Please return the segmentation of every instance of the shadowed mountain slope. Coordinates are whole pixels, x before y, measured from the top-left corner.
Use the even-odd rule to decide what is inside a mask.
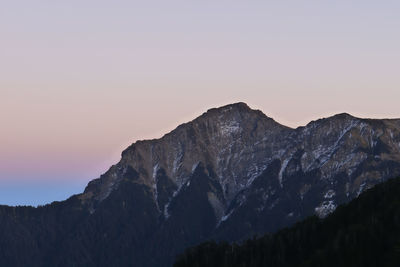
[[[310,266],[363,266],[368,267],[399,266],[400,262],[400,177],[386,182],[364,192],[358,198],[343,206],[339,206],[331,215],[324,219],[320,219],[314,216],[291,227],[279,231],[273,235],[266,235],[260,238],[248,240],[239,245],[235,244],[208,242],[186,250],[184,254],[180,255],[174,267],[197,266],[222,267],[227,266],[231,267],[274,266],[279,267],[288,266],[293,267],[300,266],[305,267]]]
[[[341,114],[311,122],[306,126],[293,129],[282,125],[257,110],[253,110],[243,103],[237,103],[208,111],[191,122],[182,125],[159,139],[135,142],[123,152],[121,160],[99,178],[90,182],[83,193],[73,196],[68,200],[37,208],[4,206],[0,208],[0,262],[9,266],[24,266],[27,261],[32,266],[171,266],[176,254],[188,247],[209,239],[232,241],[242,240],[252,235],[275,231],[314,214],[324,218],[339,205],[355,198],[363,191],[389,178],[400,175],[400,120],[376,120],[355,118],[347,114]]]

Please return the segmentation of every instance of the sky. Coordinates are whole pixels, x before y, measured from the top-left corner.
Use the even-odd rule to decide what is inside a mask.
[[[136,140],[160,137],[182,123],[193,119],[210,108],[241,101],[286,125],[293,127],[307,124],[311,120],[346,111],[358,117],[391,118],[400,117],[400,1],[257,1],[190,0],[182,1],[101,1],[78,0],[60,1],[3,0],[0,4],[0,204],[17,205],[41,205],[82,192],[88,181],[98,177],[119,160],[121,151]]]

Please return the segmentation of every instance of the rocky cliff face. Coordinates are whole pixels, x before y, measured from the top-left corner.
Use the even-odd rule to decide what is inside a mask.
[[[168,178],[177,188],[176,194],[182,186],[189,182],[191,176],[197,165],[201,163],[212,168],[218,177],[218,181],[224,190],[224,205],[228,204],[236,195],[239,191],[248,186],[254,178],[258,176],[268,164],[279,149],[282,155],[284,151],[281,147],[286,135],[290,132],[290,128],[281,125],[259,111],[251,110],[245,103],[240,103],[223,107],[219,109],[212,109],[193,121],[180,126],[175,130],[158,140],[140,141],[131,146],[123,152],[121,161],[102,177],[98,180],[93,181],[88,187],[85,193],[92,194],[96,200],[102,200],[106,198],[110,191],[118,187],[118,183],[122,176],[118,174],[130,167],[138,171],[140,175],[140,182],[152,188],[155,200],[159,196],[157,176],[158,171],[162,170]],[[159,207],[163,211],[165,207]]]
[[[84,192],[60,204],[54,204],[32,211],[5,208],[0,211],[9,230],[11,221],[18,221],[18,227],[28,233],[30,246],[40,254],[37,261],[40,266],[120,266],[170,266],[175,255],[187,247],[211,238],[230,241],[243,239],[251,235],[274,231],[315,213],[323,218],[339,205],[356,197],[364,190],[389,178],[400,175],[400,120],[381,120],[359,119],[347,114],[341,114],[312,122],[305,126],[294,129],[281,125],[259,111],[250,109],[245,103],[237,103],[208,111],[193,121],[182,125],[160,139],[136,142],[124,151],[120,161],[99,178],[90,182]],[[35,216],[39,216],[47,227],[41,226],[40,234],[30,221],[38,222]],[[48,247],[40,243],[48,237]],[[59,221],[66,225],[62,227],[55,227]]]
[[[254,188],[253,182],[262,174],[268,173],[271,167],[280,164],[276,177],[270,178],[279,184],[271,191],[285,191],[297,184],[296,191],[291,192],[293,197],[297,196],[301,202],[317,186],[321,186],[318,200],[313,208],[318,215],[323,216],[330,212],[339,204],[356,197],[360,192],[389,177],[399,174],[400,152],[400,120],[375,120],[355,118],[348,114],[339,114],[332,117],[311,122],[307,126],[293,129],[281,125],[257,110],[252,110],[243,102],[208,111],[193,121],[182,125],[160,139],[136,142],[123,152],[121,161],[100,178],[90,183],[81,198],[93,201],[103,201],[112,190],[116,190],[121,179],[126,171],[131,168],[139,173],[138,182],[151,188],[154,200],[163,216],[168,217],[168,203],[179,194],[180,190],[189,183],[196,166],[201,163],[215,173],[216,179],[222,190],[221,198],[210,201],[218,214],[219,220],[226,220],[233,210],[228,208],[242,197],[241,206],[247,191]],[[166,182],[170,184],[170,190],[159,189],[160,181],[158,174],[160,170],[164,175]],[[300,182],[299,176],[312,177]],[[270,193],[261,196],[266,202]]]

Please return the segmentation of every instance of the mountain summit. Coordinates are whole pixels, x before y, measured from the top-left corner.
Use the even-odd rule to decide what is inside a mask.
[[[161,170],[168,176],[169,180],[179,188],[188,181],[196,165],[201,162],[215,171],[224,190],[224,197],[230,201],[240,189],[244,188],[249,181],[249,171],[248,167],[253,166],[253,178],[258,175],[264,164],[266,150],[273,150],[273,146],[289,129],[264,115],[261,111],[252,110],[245,103],[237,103],[208,111],[193,121],[182,125],[160,139],[136,142],[123,152],[121,161],[98,180],[93,181],[85,191],[89,194],[93,194],[95,199],[100,201],[107,197],[113,188],[117,187],[122,176],[117,174],[122,170],[130,167],[139,172],[139,178],[141,182],[154,189],[154,197],[157,198],[157,173]]]
[[[171,198],[188,182],[196,166],[201,162],[214,172],[222,189],[223,200],[220,204],[227,207],[237,195],[250,187],[254,180],[264,172],[275,161],[279,161],[280,168],[278,174],[279,187],[283,188],[289,176],[296,172],[309,173],[316,172],[321,181],[337,181],[339,176],[349,176],[344,185],[346,198],[352,199],[364,189],[373,185],[388,176],[376,171],[357,173],[356,169],[361,163],[374,166],[382,164],[389,164],[400,161],[400,135],[400,120],[382,120],[360,119],[345,113],[311,122],[307,126],[294,129],[281,125],[258,110],[251,109],[244,103],[238,103],[211,109],[191,122],[182,125],[160,139],[136,142],[123,152],[121,161],[100,178],[90,183],[83,197],[90,195],[93,201],[103,201],[111,191],[118,187],[119,182],[128,168],[138,171],[138,180],[151,188],[155,200],[159,196],[157,173],[161,171],[178,190],[171,193],[167,198]],[[321,208],[315,207],[321,216],[333,209],[338,204],[331,200],[329,205],[321,204]],[[166,212],[165,206],[160,205],[160,210]],[[358,176],[351,179],[352,173]]]
[[[360,119],[344,113],[311,122],[306,126],[293,129],[282,125],[257,110],[253,110],[243,103],[237,103],[209,110],[191,122],[183,124],[159,139],[135,142],[123,152],[120,161],[99,178],[90,182],[82,194],[76,195],[67,200],[36,209],[4,207],[0,208],[0,232],[3,242],[0,246],[0,264],[17,266],[24,263],[36,266],[171,266],[175,256],[187,247],[209,239],[236,241],[257,234],[276,231],[314,213],[323,218],[339,205],[355,198],[363,191],[389,178],[400,175],[400,120],[382,120]],[[16,256],[15,250],[27,251],[25,255]],[[25,233],[22,237],[11,233]]]

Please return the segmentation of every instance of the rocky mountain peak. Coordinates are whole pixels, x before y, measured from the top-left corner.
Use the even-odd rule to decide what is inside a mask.
[[[247,104],[241,102],[211,109],[192,121],[181,125],[171,132],[159,139],[135,142],[123,152],[121,161],[98,180],[93,181],[85,191],[92,192],[96,199],[101,200],[107,197],[113,188],[117,187],[124,168],[131,167],[139,173],[138,181],[156,189],[156,175],[158,170],[162,169],[173,183],[179,187],[189,179],[194,167],[200,162],[214,169],[224,187],[227,199],[231,199],[241,188],[245,187],[249,179],[258,174],[266,163],[265,157],[260,154],[271,153],[277,139],[281,139],[281,133],[289,131],[288,127],[281,125],[258,110],[251,109]],[[262,159],[254,161],[255,158]]]
[[[236,132],[250,131],[259,123],[267,125],[271,128],[284,127],[267,116],[259,110],[252,109],[246,104],[242,102],[231,104],[217,108],[210,109],[194,120],[177,128],[177,130],[181,128],[188,130],[188,128],[193,127],[201,131],[209,131],[210,134],[219,135],[219,134],[224,135],[238,133]],[[247,128],[251,126],[251,129]]]
[[[242,102],[236,102],[238,103],[234,103],[223,106],[216,108],[212,108],[207,110],[206,114],[215,113],[219,114],[231,111],[232,109],[235,110],[242,112],[253,112],[254,110],[249,107],[246,103]]]
[[[279,124],[259,111],[251,109],[245,103],[237,103],[219,108],[211,109],[192,121],[181,125],[160,139],[137,141],[125,150],[120,161],[99,178],[90,182],[84,192],[65,201],[37,209],[15,208],[2,208],[3,222],[4,255],[17,255],[13,262],[19,262],[21,244],[25,251],[33,251],[23,260],[29,265],[35,255],[39,255],[32,265],[43,266],[42,259],[50,266],[89,266],[132,265],[132,261],[138,266],[171,266],[174,257],[185,248],[206,240],[240,241],[247,237],[275,231],[314,214],[324,218],[339,205],[357,197],[361,192],[387,179],[400,175],[400,120],[377,120],[356,118],[348,114],[340,114],[311,122],[305,126],[294,129]],[[16,236],[23,238],[15,244]],[[16,265],[8,262],[4,266]]]
[[[194,172],[198,166],[204,166],[205,172],[211,171],[210,178],[222,188],[217,201],[213,197],[212,206],[218,210],[220,220],[234,211],[227,207],[241,206],[260,175],[267,175],[272,165],[277,171],[275,180],[279,186],[263,196],[265,198],[278,190],[284,192],[285,188],[293,188],[294,184],[299,187],[293,194],[303,197],[310,191],[313,184],[319,184],[324,195],[313,204],[316,212],[322,216],[330,212],[340,203],[357,195],[363,190],[378,182],[378,177],[388,177],[393,173],[386,170],[379,171],[363,169],[359,166],[385,166],[394,162],[400,162],[400,129],[398,120],[376,120],[362,119],[343,113],[311,122],[305,126],[294,129],[281,125],[258,110],[253,110],[244,103],[237,103],[211,109],[192,121],[181,125],[171,132],[159,139],[135,142],[122,153],[121,161],[102,176],[89,184],[81,198],[86,201],[103,201],[125,179],[147,186],[151,191],[161,213],[167,216],[169,201],[173,200],[191,180]],[[291,180],[297,176],[314,181]]]

